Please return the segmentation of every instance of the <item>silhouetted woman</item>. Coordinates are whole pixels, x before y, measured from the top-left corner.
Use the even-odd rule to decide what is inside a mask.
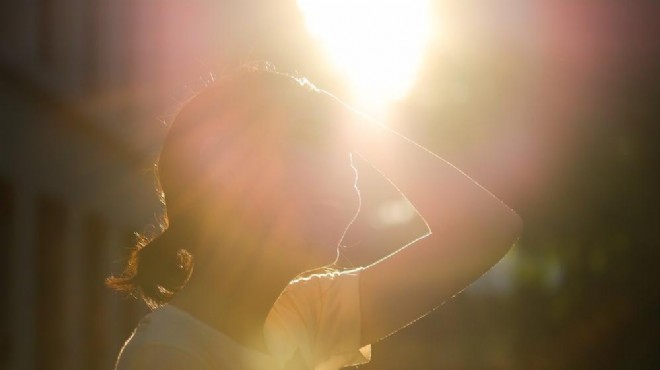
[[[221,79],[186,103],[173,121],[158,161],[158,175],[168,210],[163,233],[152,240],[145,237],[138,244],[122,276],[109,278],[109,286],[141,296],[154,310],[142,320],[118,357],[117,369],[237,369],[335,369],[369,361],[371,344],[422,316],[478,278],[505,254],[521,231],[521,221],[517,214],[455,167],[415,143],[370,120],[307,81],[264,70],[244,70]],[[428,234],[369,266],[346,271],[317,268],[332,266],[344,235],[359,209],[360,199],[350,155],[360,155],[390,180],[414,206],[430,228]]]

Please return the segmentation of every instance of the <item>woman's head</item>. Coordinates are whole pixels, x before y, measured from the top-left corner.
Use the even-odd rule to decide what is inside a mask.
[[[309,240],[313,217],[323,221],[324,215],[318,207],[319,202],[333,203],[335,208],[347,201],[355,214],[356,195],[354,187],[355,174],[350,165],[348,146],[341,139],[341,131],[335,119],[339,115],[318,90],[308,83],[283,74],[261,71],[247,71],[228,77],[202,92],[185,104],[173,123],[161,153],[158,166],[171,226],[191,223],[217,230],[222,224],[253,232],[283,232],[284,223],[291,223],[290,238],[307,234],[304,243],[319,243],[319,240]]]
[[[282,74],[265,71],[244,70],[220,80],[191,99],[183,106],[171,126],[163,147],[158,164],[159,180],[167,207],[168,229],[163,236],[151,242],[145,239],[133,254],[123,278],[111,278],[109,283],[116,288],[140,293],[153,304],[163,303],[185,284],[193,268],[214,268],[215,262],[252,255],[276,257],[261,262],[288,268],[303,270],[331,263],[336,255],[336,247],[360,205],[355,183],[355,173],[350,164],[350,154],[337,122],[337,109],[324,94],[307,82]],[[222,259],[211,257],[222,254]]]

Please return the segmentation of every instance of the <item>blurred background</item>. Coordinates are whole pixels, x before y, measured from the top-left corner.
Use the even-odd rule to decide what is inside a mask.
[[[0,369],[110,369],[122,344],[147,308],[141,303],[104,289],[103,278],[120,270],[137,233],[149,229],[162,211],[156,195],[153,166],[168,123],[183,100],[243,62],[268,61],[280,70],[302,76],[416,140],[460,168],[520,213],[525,223],[524,234],[512,251],[478,282],[428,316],[373,346],[373,360],[362,369],[660,369],[660,242],[658,63],[659,4],[652,1],[521,0],[449,1],[178,0],[6,0],[0,3],[0,288]],[[369,165],[358,163],[365,208],[351,232],[341,264],[349,267],[372,262],[392,251],[379,248],[381,239],[407,241],[419,235],[423,226],[408,204]]]

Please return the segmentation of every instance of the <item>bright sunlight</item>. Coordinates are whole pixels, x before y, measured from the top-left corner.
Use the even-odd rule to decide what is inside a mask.
[[[430,34],[430,13],[429,0],[297,0],[305,19],[305,23],[311,34],[322,43],[328,56],[350,84],[355,99],[373,104],[382,104],[405,97],[413,82],[419,69]]]

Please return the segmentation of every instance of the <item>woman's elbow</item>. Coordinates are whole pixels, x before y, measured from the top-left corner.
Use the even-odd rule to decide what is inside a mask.
[[[514,211],[510,210],[508,219],[508,228],[510,235],[514,242],[518,240],[521,235],[523,231],[523,221],[521,217]]]
[[[500,249],[500,252],[502,256],[508,252],[521,236],[523,229],[523,220],[515,211],[508,209],[505,215],[504,215],[498,219],[497,243],[494,244]]]

